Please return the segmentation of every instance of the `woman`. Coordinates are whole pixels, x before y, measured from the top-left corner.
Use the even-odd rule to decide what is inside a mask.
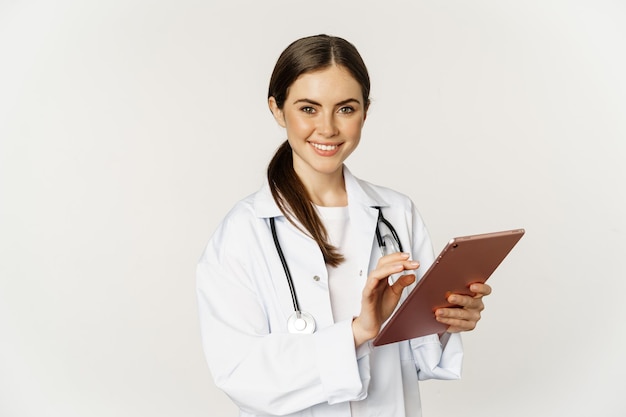
[[[400,301],[433,261],[432,247],[425,226],[410,199],[394,191],[356,179],[343,164],[358,145],[369,104],[369,75],[355,47],[341,38],[319,35],[296,40],[280,55],[270,81],[268,104],[276,122],[286,130],[287,140],[278,150],[268,167],[268,182],[261,190],[238,203],[225,218],[212,237],[198,265],[198,295],[204,348],[215,383],[241,408],[241,416],[289,415],[294,416],[421,416],[418,379],[459,379],[462,355],[459,332],[474,329],[483,308],[482,297],[492,291],[487,284],[472,284],[475,297],[453,294],[448,300],[461,308],[437,309],[436,319],[450,326],[447,333],[376,347],[371,342]],[[379,244],[376,231],[386,229],[378,220],[380,213],[396,228],[399,243],[385,236]],[[402,244],[403,252],[390,248]]]

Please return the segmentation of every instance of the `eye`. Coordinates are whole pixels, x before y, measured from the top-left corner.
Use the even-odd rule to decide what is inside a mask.
[[[315,113],[315,109],[313,107],[309,106],[304,106],[300,108],[301,111],[307,114],[311,114]]]
[[[344,106],[339,109],[339,113],[344,114],[349,114],[354,112],[356,110],[351,106]]]

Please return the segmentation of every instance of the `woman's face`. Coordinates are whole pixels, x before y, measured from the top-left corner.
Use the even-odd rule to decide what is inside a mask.
[[[279,109],[273,97],[269,98],[269,105],[278,123],[287,130],[288,141],[293,151],[293,162],[296,173],[303,179],[311,178],[317,175],[341,175],[342,164],[358,145],[367,110],[360,85],[347,70],[339,66],[333,65],[327,68],[301,75],[290,87],[282,109]]]

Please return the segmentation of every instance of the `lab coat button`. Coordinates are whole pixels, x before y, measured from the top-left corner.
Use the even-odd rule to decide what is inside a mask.
[[[318,281],[320,281],[320,277],[316,275],[313,277],[313,280],[317,282]]]

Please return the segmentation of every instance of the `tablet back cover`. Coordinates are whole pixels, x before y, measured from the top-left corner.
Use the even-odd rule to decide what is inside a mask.
[[[486,281],[524,234],[523,228],[513,230],[454,238],[446,246],[406,299],[388,321],[372,344],[377,346],[427,335],[445,332],[448,326],[435,320],[434,310],[443,307],[453,307],[446,299],[451,293],[474,295],[469,289],[471,283]]]

